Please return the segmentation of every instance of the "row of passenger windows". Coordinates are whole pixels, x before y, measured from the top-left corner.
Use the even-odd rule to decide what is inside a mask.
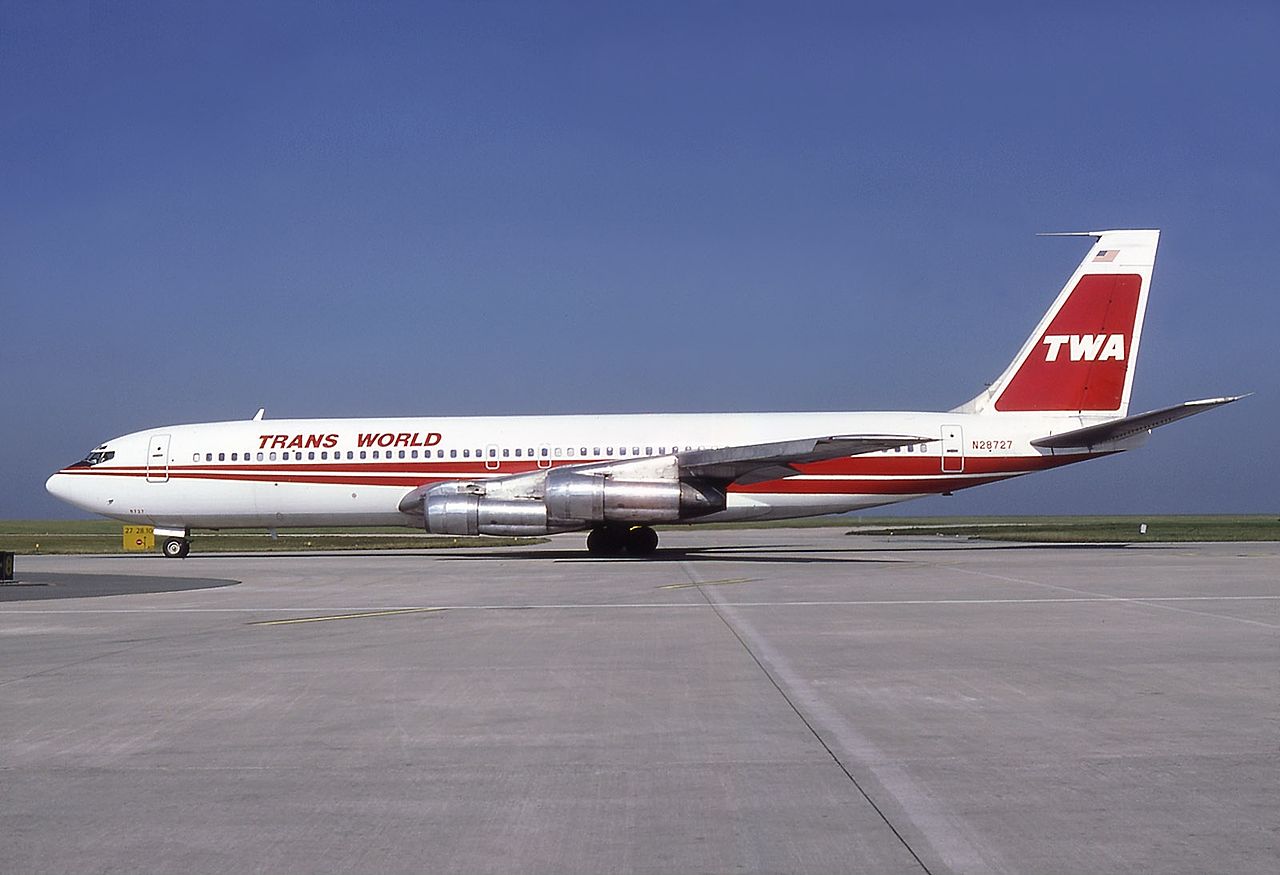
[[[536,453],[534,448],[490,448],[435,450],[435,458],[467,459],[553,458],[588,459],[605,457],[654,456],[654,446],[584,447],[542,447]],[[258,461],[304,461],[304,451],[240,452],[193,453],[193,462]],[[386,459],[432,459],[432,450],[376,450],[345,451],[345,460]],[[344,451],[305,451],[305,460],[343,460]],[[667,446],[658,446],[656,455],[667,455]],[[682,451],[680,446],[671,446],[671,453]],[[683,451],[694,450],[693,446],[685,445]]]
[[[917,451],[917,445],[913,444],[905,446],[905,451],[909,453]],[[925,444],[918,444],[918,452],[925,453],[927,445]],[[904,447],[899,446],[894,448],[893,452],[904,452]]]

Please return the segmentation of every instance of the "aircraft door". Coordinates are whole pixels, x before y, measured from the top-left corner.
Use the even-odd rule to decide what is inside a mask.
[[[151,435],[148,447],[146,467],[146,482],[160,483],[169,481],[169,457],[170,435],[166,434]]]
[[[961,427],[944,425],[941,429],[941,470],[945,473],[962,473],[964,469],[963,436]]]

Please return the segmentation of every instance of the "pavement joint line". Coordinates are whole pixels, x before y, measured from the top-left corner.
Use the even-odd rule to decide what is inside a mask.
[[[750,624],[737,616],[733,605],[699,587],[698,593],[799,720],[807,730],[925,874],[932,875],[930,868],[851,771],[791,695],[787,688],[800,689],[795,678],[777,652],[761,639]],[[687,562],[681,566],[691,582],[696,586],[700,583],[696,570]],[[753,642],[762,650],[763,658],[752,647]]]
[[[438,612],[447,610],[441,607],[422,607],[420,608],[405,608],[349,613],[333,615],[295,618],[252,622],[247,625],[253,626],[277,626],[343,620]]]
[[[1278,601],[1280,594],[1227,596],[1167,596],[1145,597],[1099,596],[1023,598],[956,599],[835,600],[770,601],[732,602],[735,608],[947,606],[1063,604],[1087,604],[1243,601]],[[346,609],[351,614],[374,612],[410,612],[479,610],[483,611],[524,610],[707,609],[707,604],[696,602],[627,603],[463,604],[428,606],[394,606]],[[303,613],[315,607],[257,607],[235,608],[205,607],[173,608],[11,608],[0,602],[0,617],[37,614],[140,614],[237,613]],[[1213,614],[1203,615],[1225,619],[1239,619]]]

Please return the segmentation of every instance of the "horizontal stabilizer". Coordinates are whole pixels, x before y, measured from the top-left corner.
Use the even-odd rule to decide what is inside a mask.
[[[1032,446],[1044,448],[1091,448],[1101,444],[1117,442],[1156,428],[1233,402],[1247,396],[1241,395],[1220,398],[1196,400],[1103,423],[1036,439],[1031,441]]]

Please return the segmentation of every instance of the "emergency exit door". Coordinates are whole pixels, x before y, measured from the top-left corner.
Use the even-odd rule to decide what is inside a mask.
[[[147,455],[146,472],[146,481],[155,483],[167,482],[169,478],[169,454],[170,434],[160,434],[151,436]]]
[[[963,435],[961,427],[943,425],[941,429],[941,470],[945,473],[960,473],[964,471]]]

